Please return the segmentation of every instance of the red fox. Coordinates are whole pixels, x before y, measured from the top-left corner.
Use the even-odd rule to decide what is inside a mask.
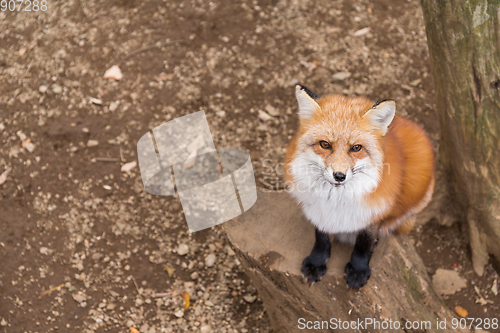
[[[394,100],[385,100],[375,103],[364,97],[349,97],[333,94],[320,98],[304,86],[296,85],[296,95],[299,106],[300,128],[288,146],[285,163],[285,174],[288,190],[301,205],[305,215],[315,226],[316,239],[311,254],[303,260],[301,271],[310,284],[319,280],[326,272],[326,263],[330,256],[331,243],[329,235],[333,233],[338,240],[355,242],[350,261],[345,267],[345,276],[349,288],[359,289],[367,283],[371,273],[369,262],[380,235],[391,233],[407,233],[413,228],[415,214],[421,211],[430,201],[434,190],[434,155],[432,145],[424,130],[414,122],[395,114],[396,106]]]

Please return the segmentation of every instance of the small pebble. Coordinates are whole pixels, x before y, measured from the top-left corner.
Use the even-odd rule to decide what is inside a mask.
[[[121,80],[123,77],[123,75],[119,66],[115,65],[114,65],[106,71],[103,77],[104,79],[108,79]]]
[[[76,302],[81,303],[85,301],[86,301],[87,297],[85,294],[72,294],[72,297]]]
[[[109,108],[109,110],[113,112],[116,111],[120,103],[120,101],[117,101],[110,103]]]
[[[194,296],[195,296],[195,283],[191,281],[186,281],[188,282],[184,282],[184,289],[189,295]]]
[[[228,256],[234,256],[235,254],[235,253],[232,249],[232,248],[228,246],[227,248],[227,252]]]
[[[35,145],[33,143],[29,142],[29,144],[28,142],[24,148],[29,152],[32,153],[34,151],[35,147]]]
[[[365,35],[370,32],[370,28],[368,27],[361,29],[356,31],[356,32],[353,33],[353,36],[357,37]]]
[[[333,80],[338,81],[342,81],[350,77],[351,75],[351,73],[349,72],[339,72],[333,75]]]
[[[76,279],[80,281],[84,281],[86,278],[86,274],[82,272],[81,274],[75,274],[75,279]]]
[[[205,259],[205,264],[207,267],[211,267],[214,266],[216,259],[216,258],[215,254],[211,253]]]
[[[270,104],[268,104],[265,106],[265,110],[269,115],[274,116],[279,116],[280,114],[279,110],[274,107]]]
[[[205,325],[201,327],[200,330],[201,333],[208,333],[212,332],[212,329],[210,325]]]
[[[102,101],[101,99],[93,98],[91,96],[90,101],[90,103],[97,105],[102,105]]]
[[[50,255],[52,252],[52,250],[51,250],[46,247],[41,247],[39,250],[40,253],[44,255]]]
[[[99,145],[99,142],[96,140],[88,140],[87,145],[87,147],[94,147]]]
[[[60,94],[62,91],[62,87],[58,85],[53,85],[52,87],[52,91],[56,94]]]
[[[27,136],[21,131],[17,131],[16,134],[19,137],[20,141],[24,142],[25,141],[27,140]]]
[[[250,303],[254,303],[256,301],[257,297],[256,295],[252,295],[248,294],[248,295],[243,296],[243,298],[246,302]]]
[[[179,244],[178,248],[177,249],[177,254],[182,255],[182,256],[188,254],[189,250],[189,247],[185,244]]]

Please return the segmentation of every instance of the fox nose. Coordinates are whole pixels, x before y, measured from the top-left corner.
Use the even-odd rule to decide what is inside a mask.
[[[346,175],[344,173],[340,172],[334,172],[333,174],[334,180],[338,182],[342,182],[346,179]]]

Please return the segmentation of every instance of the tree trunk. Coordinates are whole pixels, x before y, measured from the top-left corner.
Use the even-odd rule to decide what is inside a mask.
[[[371,261],[372,274],[367,284],[358,291],[348,289],[344,276],[344,266],[349,261],[353,246],[333,242],[327,273],[321,281],[309,287],[303,280],[300,270],[301,262],[311,251],[314,241],[314,228],[302,214],[301,209],[286,192],[259,192],[256,204],[246,213],[223,225],[229,240],[235,249],[248,274],[257,290],[276,333],[299,332],[309,323],[309,329],[313,328],[315,332],[329,332],[336,328],[344,332],[424,332],[420,324],[428,320],[430,324],[425,332],[461,332],[452,328],[452,314],[443,304],[432,288],[427,272],[420,258],[407,237],[393,236],[381,239],[375,251]],[[437,329],[437,319],[441,322],[447,320],[447,329]],[[328,320],[329,329],[324,325],[321,330],[313,325]],[[361,327],[354,327],[346,322],[357,321],[366,324]],[[406,322],[410,322],[415,329],[402,330]]]
[[[422,0],[423,9],[435,88],[437,105],[441,128],[440,157],[448,174],[452,192],[467,219],[474,270],[481,276],[490,253],[500,260],[500,79],[500,0]]]

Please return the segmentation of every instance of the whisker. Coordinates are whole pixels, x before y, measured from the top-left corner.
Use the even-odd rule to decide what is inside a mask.
[[[353,171],[353,175],[360,173],[364,174],[368,176],[370,176],[368,173],[362,170],[359,170],[355,171],[357,172]]]

